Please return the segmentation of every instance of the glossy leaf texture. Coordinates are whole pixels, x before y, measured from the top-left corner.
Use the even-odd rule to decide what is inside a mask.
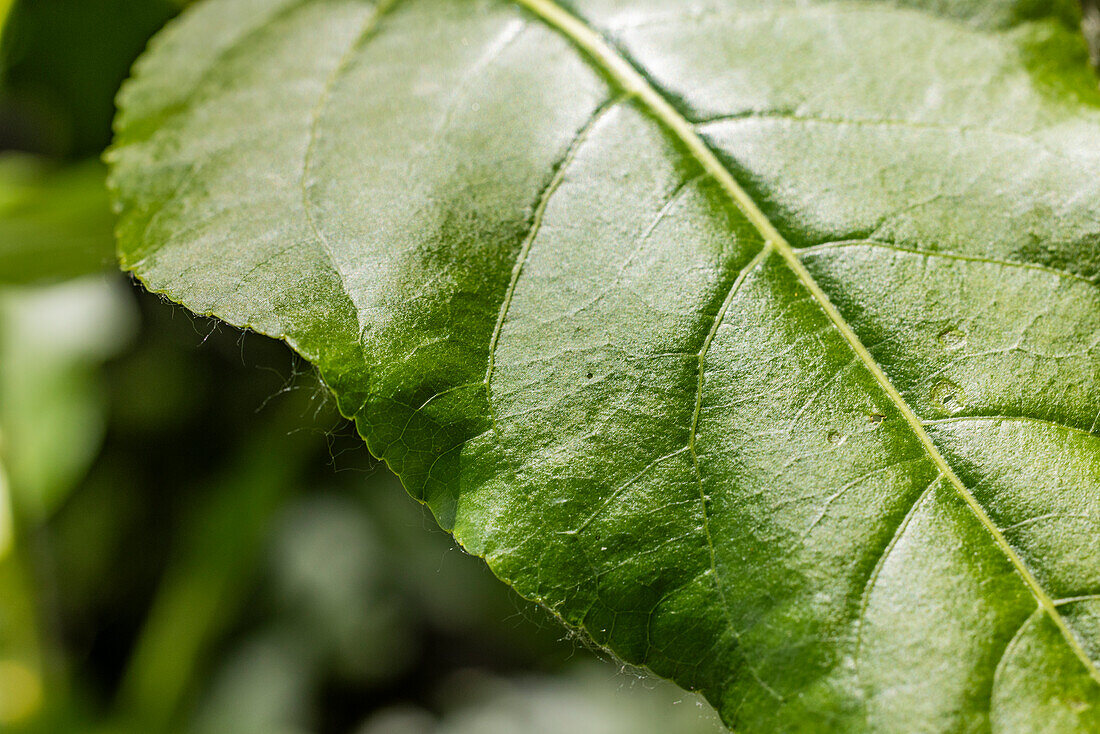
[[[123,264],[150,286],[197,311],[286,340],[315,364],[368,443],[470,552],[484,556],[496,574],[623,658],[706,694],[729,725],[745,731],[1097,731],[1100,727],[1100,101],[1075,3],[1022,0],[857,2],[604,0],[205,0],[157,37],[122,94],[111,160]]]

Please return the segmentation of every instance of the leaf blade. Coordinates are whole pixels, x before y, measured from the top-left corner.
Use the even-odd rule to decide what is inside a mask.
[[[317,170],[341,171],[343,178],[304,180],[305,199],[313,198],[322,228],[326,226],[355,315],[334,339],[306,324],[306,354],[318,363],[375,452],[384,455],[470,549],[486,556],[496,572],[525,594],[539,599],[632,661],[643,662],[686,685],[703,687],[727,720],[758,728],[800,724],[822,715],[835,727],[889,726],[890,708],[867,713],[863,701],[882,702],[898,682],[860,680],[845,660],[849,620],[857,607],[881,611],[882,590],[855,583],[881,565],[869,545],[892,540],[897,527],[971,546],[993,541],[1003,552],[1001,562],[940,554],[936,562],[960,578],[988,576],[1012,591],[977,615],[999,620],[988,634],[972,635],[972,618],[948,637],[956,645],[981,642],[952,681],[959,697],[925,713],[945,731],[987,718],[992,712],[982,708],[994,683],[995,653],[1028,619],[1027,598],[1037,596],[1080,664],[1096,668],[1019,552],[1035,564],[1041,539],[1009,541],[954,469],[969,458],[947,463],[925,425],[959,404],[960,386],[948,380],[921,387],[928,374],[916,359],[912,381],[897,388],[866,342],[870,295],[850,289],[860,278],[838,276],[850,263],[831,252],[802,254],[769,222],[780,212],[787,230],[796,225],[813,235],[817,213],[778,208],[783,190],[767,188],[769,165],[755,165],[750,187],[742,187],[732,173],[751,161],[756,146],[727,144],[710,129],[742,125],[737,116],[697,124],[665,99],[681,81],[674,76],[692,64],[658,64],[661,91],[581,21],[543,0],[524,3],[582,36],[580,47],[600,58],[610,90],[574,59],[568,77],[587,79],[582,104],[565,102],[526,97],[547,118],[567,109],[572,123],[549,144],[509,146],[478,130],[515,130],[523,104],[505,105],[487,95],[474,73],[455,79],[456,97],[440,93],[422,78],[423,115],[440,114],[445,127],[423,129],[438,159],[452,153],[461,166],[420,169],[419,174],[449,182],[443,207],[407,179],[402,191],[440,218],[437,231],[414,223],[408,207],[381,193],[369,173],[350,171],[340,161],[372,159],[399,171],[382,146],[355,132],[357,126],[377,137],[388,125],[329,110],[316,152]],[[553,69],[570,54],[502,5],[485,3],[466,25],[479,55],[466,56],[461,67],[523,79],[519,57],[508,54],[530,43],[552,49]],[[369,116],[371,106],[353,95],[385,85],[366,62],[386,67],[382,51],[364,46],[332,91],[350,109]],[[1047,366],[1073,356],[1052,352],[1036,357],[1033,372],[1080,390],[1078,424],[1094,401],[1096,376],[1088,368],[1093,345],[1076,354],[1078,374]],[[1081,293],[1067,295],[1054,288],[1066,334],[1035,337],[1043,348],[1091,333],[1096,301]],[[1092,283],[1091,246],[1060,233],[1052,257],[1031,264],[1053,269],[1068,265],[1083,290]],[[758,436],[734,431],[727,425],[756,398],[755,421],[774,426],[771,456],[750,471]],[[400,6],[379,31],[382,44],[415,26],[430,27],[430,2]],[[553,171],[553,177],[516,174],[510,188],[469,173],[507,171],[515,164],[496,149],[540,152],[530,170]],[[387,275],[386,264],[361,253],[383,251],[378,232],[420,244],[404,250],[391,244],[391,260],[419,253],[421,267]],[[764,371],[797,376],[783,396],[746,367],[763,344],[772,346]],[[749,541],[774,530],[798,540],[768,541],[788,554],[782,571],[770,569]],[[607,204],[625,223],[649,212],[649,221],[631,234],[583,202],[596,191],[616,192]],[[891,24],[923,15],[867,3],[843,12]],[[846,468],[823,463],[788,473],[789,466],[808,465],[821,444],[848,456]],[[670,267],[685,242],[697,249],[682,257],[692,287],[670,288]],[[787,497],[774,496],[746,515],[744,499],[776,490],[776,470],[792,484]],[[797,360],[802,330],[820,342],[823,366]],[[945,352],[980,335],[947,328],[932,336]],[[455,173],[482,186],[472,207],[453,194],[464,190]],[[585,369],[533,357],[549,348],[554,356],[579,355]],[[722,573],[739,579],[733,605],[717,586]],[[1001,352],[1000,369],[1018,369],[1020,345]],[[363,200],[392,216],[400,227],[356,208]],[[1067,486],[1087,486],[1093,467],[1082,465]],[[920,136],[928,125],[889,124],[890,130]],[[637,564],[631,556],[640,549],[659,555],[652,565]],[[766,335],[750,314],[777,321],[775,333]],[[678,320],[661,302],[683,304],[691,317]],[[633,161],[623,139],[654,153]],[[687,406],[672,407],[668,396],[698,394]],[[826,583],[820,576],[827,567],[851,581]],[[1008,47],[1010,42],[984,28],[980,39]],[[836,286],[831,299],[817,282],[824,272]],[[706,435],[689,463],[684,448],[695,447],[698,425]],[[571,220],[585,222],[586,236],[568,235]],[[795,650],[808,659],[808,673],[794,670]],[[642,101],[613,103],[615,87]],[[1064,229],[1089,234],[1080,214]],[[756,256],[778,249],[783,268]],[[927,639],[928,630],[911,629],[899,640]],[[685,641],[674,625],[679,618],[695,631]],[[354,361],[359,349],[374,361],[369,371]],[[1066,577],[1086,584],[1089,568],[1078,568]],[[532,538],[531,505],[540,508],[540,526]],[[903,321],[899,336],[929,330]],[[649,423],[649,431],[622,425],[626,417]],[[585,248],[604,249],[617,258],[610,264]],[[888,654],[868,675],[891,671]],[[1082,130],[1091,111],[1068,116]],[[740,344],[735,336],[755,331],[755,344]],[[933,593],[932,610],[953,608]],[[862,257],[863,266],[885,270],[872,256]],[[203,295],[182,293],[189,306],[202,302]],[[946,476],[956,499],[935,485]],[[649,38],[648,52],[672,53]],[[836,23],[832,4],[816,9]],[[369,193],[347,187],[347,181],[366,183]],[[882,569],[916,560],[881,560]],[[861,318],[858,330],[848,325],[854,308]],[[286,328],[258,324],[269,333],[286,334]],[[973,515],[970,522],[960,519],[959,502]],[[706,541],[716,523],[720,546]],[[1011,244],[1011,232],[986,241]],[[923,419],[908,402],[916,394],[920,402]],[[798,630],[793,643],[773,635]],[[1094,511],[1086,498],[1082,511],[1089,522]],[[790,502],[810,505],[783,515]],[[909,378],[894,359],[890,372]],[[115,170],[134,169],[134,162],[122,160]],[[774,519],[760,516],[765,505],[777,513]],[[929,492],[934,501],[927,509],[919,500]],[[961,258],[986,257],[962,248]],[[619,167],[618,185],[605,173]],[[492,160],[474,162],[469,149]],[[1037,116],[1054,115],[1036,102]],[[842,190],[833,209],[845,210]],[[660,519],[653,528],[637,527],[655,517]],[[859,517],[874,530],[851,525]],[[748,126],[768,127],[747,115]],[[124,130],[118,154],[127,154]],[[510,227],[485,226],[496,218]],[[919,185],[910,202],[920,206]],[[677,227],[685,239],[669,238]],[[572,323],[579,336],[559,325]],[[143,264],[143,278],[156,270]],[[736,558],[753,561],[738,569]],[[480,111],[489,124],[474,121]],[[950,594],[937,582],[936,594]]]

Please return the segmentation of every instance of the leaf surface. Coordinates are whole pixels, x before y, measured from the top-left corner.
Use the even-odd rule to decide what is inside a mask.
[[[316,365],[368,443],[469,551],[485,557],[497,575],[625,659],[706,694],[729,725],[748,731],[1093,731],[1100,722],[1100,100],[1074,4],[1013,1],[798,2],[623,0],[205,0],[158,36],[122,93],[112,164],[123,266],[191,309],[286,340]]]

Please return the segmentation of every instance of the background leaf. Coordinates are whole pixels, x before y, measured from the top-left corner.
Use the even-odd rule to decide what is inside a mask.
[[[180,4],[172,0],[13,0],[0,43],[0,148],[13,148],[47,155],[74,158],[97,155],[109,141],[114,110],[113,96],[149,37],[174,14]]]
[[[620,655],[706,694],[729,724],[748,730],[1015,730],[1087,731],[1100,725],[1098,608],[1100,263],[1100,99],[1073,3],[931,1],[786,3],[550,2],[206,0],[158,38],[123,93],[112,162],[124,263],[150,286],[195,310],[284,339],[315,364],[369,444],[470,551],[484,556],[498,575]]]
[[[47,288],[31,289],[5,289],[0,292],[0,436],[0,462],[6,470],[14,501],[24,516],[38,520],[51,513],[83,476],[98,453],[105,429],[105,388],[97,371],[100,365],[120,353],[135,330],[136,313],[125,285],[112,278],[90,277]],[[59,452],[58,441],[64,441],[64,450]]]
[[[27,284],[61,280],[108,269],[114,262],[113,231],[114,222],[105,186],[105,169],[97,160],[68,165],[49,162],[39,157],[11,153],[0,156],[0,284]]]

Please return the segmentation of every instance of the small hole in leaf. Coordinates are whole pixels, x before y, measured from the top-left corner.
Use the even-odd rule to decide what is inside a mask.
[[[593,374],[592,372],[588,372],[586,375],[586,378],[590,380],[593,379]]]
[[[949,381],[945,380],[939,382],[933,387],[931,396],[934,402],[940,406],[949,413],[955,413],[963,409],[964,405],[964,400],[962,392],[959,386]]]
[[[828,442],[833,445],[842,445],[848,437],[834,430],[828,432],[827,437]]]
[[[880,413],[875,412],[868,415],[868,420],[874,428],[878,426],[885,420],[885,415]]]

